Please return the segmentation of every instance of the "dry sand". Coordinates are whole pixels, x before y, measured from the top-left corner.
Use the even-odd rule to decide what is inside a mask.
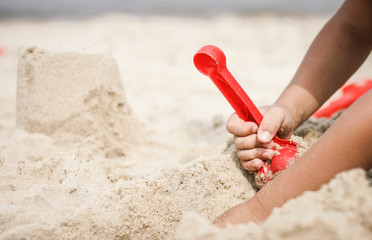
[[[223,126],[232,111],[210,81],[196,71],[192,65],[192,56],[202,45],[212,43],[225,50],[231,70],[257,105],[270,104],[279,94],[293,74],[309,43],[325,21],[327,17],[290,17],[256,16],[248,17],[226,16],[206,19],[150,16],[107,16],[85,20],[58,20],[50,21],[0,20],[1,43],[7,48],[5,54],[0,57],[0,141],[0,239],[229,239],[352,239],[370,239],[372,235],[372,189],[364,171],[359,169],[342,173],[318,191],[305,193],[276,210],[264,225],[233,226],[221,231],[209,223],[223,211],[253,196],[256,190],[251,184],[253,178],[240,168],[232,146],[226,147],[229,137]],[[327,125],[313,122],[299,132],[304,136],[314,133],[313,142]],[[351,81],[372,75],[370,58],[366,64]],[[16,82],[18,78],[18,93],[16,109]],[[21,45],[32,46],[18,50]],[[95,47],[104,44],[107,48]]]

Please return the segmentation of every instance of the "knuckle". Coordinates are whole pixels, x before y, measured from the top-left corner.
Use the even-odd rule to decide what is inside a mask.
[[[262,154],[264,150],[261,148],[256,148],[249,151],[249,158],[250,160],[257,159],[263,159]]]
[[[243,167],[247,170],[251,172],[256,170],[254,166],[253,166],[251,161],[248,161],[247,163],[246,161]]]
[[[234,133],[236,130],[235,131],[237,123],[236,122],[233,117],[231,117],[226,124],[226,130],[231,133]]]
[[[241,164],[241,167],[249,172],[253,172],[249,165],[248,166],[246,162],[243,164]]]
[[[245,166],[246,165],[246,161],[244,161],[240,159],[240,164],[241,166]]]
[[[243,156],[241,152],[242,151],[236,151],[236,154],[240,160],[241,161],[243,161]]]
[[[270,119],[266,119],[262,121],[261,126],[263,129],[268,129],[272,130],[270,129],[274,129],[276,128],[276,124],[272,123],[274,122],[269,120]]]
[[[244,149],[244,144],[242,138],[235,138],[234,141],[234,143],[237,149]]]
[[[228,121],[226,125],[226,129],[229,133],[233,133],[233,123],[230,122],[232,121]]]
[[[253,172],[259,170],[259,169],[262,165],[263,164],[261,159],[255,158],[254,159],[247,161],[245,161],[241,162],[241,166],[245,169],[250,172]]]
[[[249,160],[246,155],[246,154],[241,151],[237,151],[237,155],[240,160],[240,161],[244,161]]]
[[[237,152],[237,154],[240,160],[245,162],[248,161],[252,160],[254,155],[252,154],[254,154],[254,150],[243,150],[245,151],[241,151]]]
[[[234,139],[234,143],[237,149],[246,150],[252,149],[256,147],[257,144],[256,137],[257,139],[256,135],[250,135],[246,137],[238,137]]]
[[[248,161],[256,158],[261,159],[265,159],[262,154],[268,149],[258,146],[256,141],[252,142],[254,140],[250,139],[251,143],[247,143],[247,139],[237,138],[234,143],[236,148],[236,153],[239,159],[246,161]]]

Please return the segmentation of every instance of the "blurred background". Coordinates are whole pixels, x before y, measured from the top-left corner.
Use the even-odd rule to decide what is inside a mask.
[[[17,71],[18,55],[22,47],[52,45],[58,49],[61,44],[74,47],[104,45],[117,62],[128,103],[134,116],[142,122],[146,123],[172,141],[181,145],[198,143],[206,145],[224,146],[227,135],[224,125],[233,110],[212,83],[195,69],[192,59],[198,49],[207,44],[218,45],[227,55],[229,69],[255,103],[260,106],[272,104],[291,79],[312,41],[322,27],[343,2],[343,0],[161,0],[0,0],[0,137],[9,135],[14,126],[16,109]],[[350,79],[358,81],[372,76],[372,59],[368,58],[366,64]]]
[[[93,15],[98,14],[113,13],[156,14],[164,14],[205,15],[219,13],[233,13],[246,14],[262,12],[266,12],[280,14],[325,14],[334,11],[342,2],[342,0],[314,0],[310,1],[306,0],[212,0],[103,0],[99,1],[85,0],[0,0],[0,17],[53,17],[57,16],[62,17],[76,17]]]

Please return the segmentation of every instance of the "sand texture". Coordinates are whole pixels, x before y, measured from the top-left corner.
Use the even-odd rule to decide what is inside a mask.
[[[4,19],[0,21],[1,43],[5,49],[0,61],[0,239],[279,239],[372,239],[372,188],[364,170],[356,169],[341,173],[316,192],[307,192],[276,210],[263,225],[231,226],[223,230],[210,225],[211,221],[225,210],[252,197],[257,190],[253,183],[253,177],[241,168],[224,125],[233,111],[209,79],[197,72],[192,63],[193,54],[203,45],[213,43],[225,50],[229,68],[257,105],[271,104],[290,79],[311,40],[325,21],[326,17],[227,16],[204,18],[116,15],[109,15],[90,19],[68,20],[24,20]],[[297,132],[309,146],[331,125],[333,120],[312,120],[304,124]],[[370,58],[351,81],[372,75]]]
[[[189,215],[185,217],[177,233],[176,239],[182,240],[191,239],[237,239],[338,239],[370,239],[372,235],[371,227],[372,223],[370,216],[372,213],[372,206],[370,202],[372,199],[372,192],[371,183],[366,177],[366,171],[357,169],[339,174],[327,184],[323,185],[317,192],[307,192],[293,200],[291,200],[279,209],[275,209],[270,217],[260,226],[253,224],[246,226],[241,225],[228,227],[222,230],[210,224],[199,216]],[[200,226],[194,231],[189,231],[193,226]]]

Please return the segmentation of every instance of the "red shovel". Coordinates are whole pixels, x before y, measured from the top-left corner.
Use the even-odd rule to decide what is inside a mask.
[[[226,58],[223,52],[217,47],[212,45],[208,45],[201,48],[194,56],[194,64],[199,71],[210,78],[228,101],[240,118],[245,121],[252,121],[259,125],[261,123],[263,116],[239,84],[227,69],[226,64]],[[290,163],[298,158],[297,143],[287,140],[276,137],[272,140],[281,147],[273,149],[278,153],[272,158],[271,165],[265,163],[258,171],[257,173],[263,173],[267,181],[271,180],[270,171],[274,174],[280,171],[285,170]]]
[[[346,85],[341,88],[341,96],[338,98],[334,100],[327,105],[322,107],[316,111],[313,115],[313,117],[318,118],[328,118],[332,117],[333,114],[341,110],[347,109],[350,105],[360,97],[371,89],[372,89],[372,80],[368,79],[361,83],[353,83]]]

